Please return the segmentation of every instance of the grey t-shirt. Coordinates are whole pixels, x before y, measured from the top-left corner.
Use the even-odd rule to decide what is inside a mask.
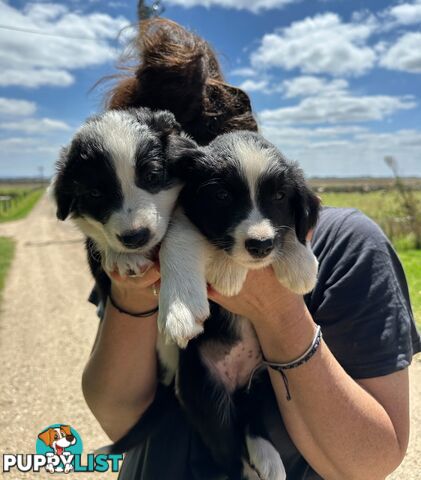
[[[325,207],[322,211],[311,242],[313,250],[319,261],[319,274],[316,287],[305,299],[314,321],[322,327],[324,340],[347,373],[355,379],[383,376],[405,368],[409,365],[414,354],[421,351],[420,337],[416,329],[410,303],[407,285],[402,267],[392,246],[378,226],[357,210]],[[120,476],[120,480],[229,480],[214,464],[200,439],[190,426],[179,408],[175,408],[165,423],[143,444],[131,451],[126,457]],[[315,480],[320,478],[307,463],[290,439],[282,421],[270,383],[267,376],[255,388],[261,389],[261,412],[271,439],[280,453],[286,467],[288,480]]]

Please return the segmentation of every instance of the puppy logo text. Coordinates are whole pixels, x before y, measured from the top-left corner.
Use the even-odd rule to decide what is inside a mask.
[[[36,442],[36,454],[3,454],[3,472],[9,472],[13,469],[23,472],[35,472],[46,471],[52,474],[58,473],[67,474],[73,472],[105,472],[109,470],[117,473],[124,455],[116,454],[87,454],[82,460],[82,455],[83,447],[81,438],[77,431],[69,425],[59,424],[53,424],[38,434]]]
[[[68,473],[73,470],[73,466],[68,460],[73,456],[71,452],[65,450],[77,443],[77,438],[73,434],[69,425],[60,425],[57,427],[51,427],[39,434],[38,439],[42,441],[42,442],[53,451],[45,454],[51,461],[46,464],[46,470],[51,473],[60,472]],[[61,460],[62,466],[59,464],[57,465],[52,461],[54,457]]]

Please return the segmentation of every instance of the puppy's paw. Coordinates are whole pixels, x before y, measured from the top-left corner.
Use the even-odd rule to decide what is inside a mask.
[[[280,456],[277,451],[270,442],[260,437],[254,437],[247,435],[246,440],[247,449],[249,454],[250,462],[259,474],[258,478],[262,480],[286,480],[286,471]]]
[[[287,273],[283,271],[280,272],[275,270],[278,280],[285,286],[290,290],[295,293],[302,295],[306,294],[313,290],[316,283],[317,277],[317,271],[314,275],[312,274],[306,274],[303,272]]]
[[[318,262],[315,256],[310,249],[303,246],[301,246],[295,256],[291,255],[286,256],[285,259],[280,259],[273,264],[273,267],[275,274],[280,282],[295,293],[303,295],[313,290],[317,280],[318,266]]]
[[[212,269],[207,276],[208,281],[212,288],[222,295],[230,297],[231,296],[239,295],[245,281],[247,274],[247,269],[239,266],[226,265],[224,269]]]
[[[169,304],[167,308],[165,307],[159,309],[158,324],[159,328],[170,342],[175,342],[181,348],[185,348],[190,340],[202,333],[204,329],[203,324],[210,314],[208,300],[201,305],[197,302],[190,302],[189,307],[180,299],[176,299]]]
[[[105,254],[105,258],[104,267],[106,271],[110,273],[116,271],[122,276],[133,275],[137,275],[141,276],[143,274],[152,266],[153,262],[145,257],[144,255],[136,253],[129,253],[121,252],[107,251]]]
[[[262,480],[259,476],[257,472],[252,468],[246,460],[243,460],[243,469],[242,474],[241,476],[242,480]]]

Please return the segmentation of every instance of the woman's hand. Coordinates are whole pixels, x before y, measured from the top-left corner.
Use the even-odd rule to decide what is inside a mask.
[[[109,275],[112,281],[111,288],[111,294],[114,301],[122,308],[131,312],[139,312],[154,309],[158,304],[158,297],[156,293],[159,289],[160,274],[158,265],[154,264],[140,276],[132,277],[119,275],[116,271]]]
[[[255,324],[270,322],[274,321],[278,322],[283,318],[283,323],[287,322],[290,317],[290,313],[298,308],[304,309],[304,304],[303,297],[294,293],[281,284],[276,277],[271,266],[260,270],[250,270],[242,289],[238,295],[231,297],[226,297],[218,293],[210,286],[208,289],[208,297],[212,300],[233,313],[246,317]]]

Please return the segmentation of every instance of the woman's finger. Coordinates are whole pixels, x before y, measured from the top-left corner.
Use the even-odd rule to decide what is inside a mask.
[[[123,276],[115,271],[110,273],[110,277],[114,282],[119,283],[124,283],[126,287],[131,286],[138,288],[146,288],[152,285],[157,282],[160,278],[160,274],[158,270],[155,265],[145,273],[141,276]]]

